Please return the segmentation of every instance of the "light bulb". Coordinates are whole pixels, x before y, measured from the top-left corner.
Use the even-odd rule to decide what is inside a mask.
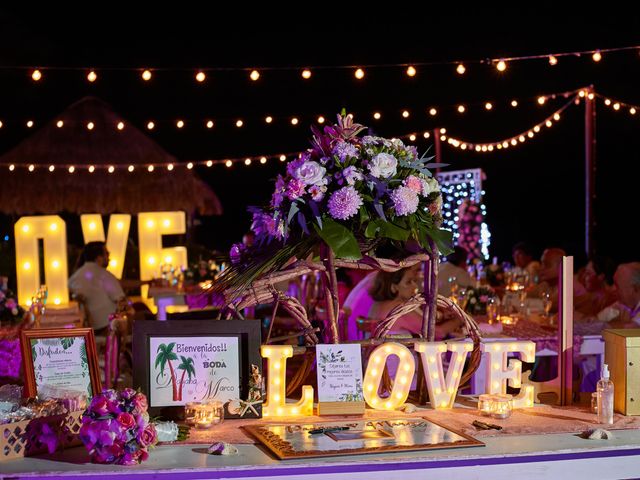
[[[260,158],[260,163],[262,164],[266,164],[267,160],[267,158],[263,156],[263,157]]]
[[[501,60],[497,62],[496,67],[498,71],[503,72],[506,70],[507,66],[505,61],[503,60]]]
[[[206,78],[206,74],[202,71],[199,71],[195,76],[196,81],[200,82],[200,83],[204,82]]]
[[[273,119],[271,116],[268,116],[265,118],[265,122],[268,124],[272,123]]]
[[[437,113],[437,112],[436,108],[430,108],[429,113],[431,116],[435,116]]]
[[[154,167],[153,165],[149,165],[147,169],[149,171],[147,172],[152,172],[154,171]]]
[[[464,105],[460,105],[457,107],[457,111],[460,113],[464,113],[466,109]]]
[[[319,116],[317,119],[317,122],[321,124],[323,124],[325,122],[325,118],[323,116]]]
[[[595,51],[592,56],[593,61],[598,62],[602,59],[602,56],[600,52],[599,51]]]
[[[117,127],[118,130],[123,130],[124,128],[124,123],[122,122],[118,122]]]
[[[95,170],[95,166],[91,165],[88,168],[88,172],[91,173],[93,173]]]
[[[456,70],[458,74],[463,75],[466,71],[466,70],[465,66],[461,63],[457,65]]]
[[[354,75],[356,79],[360,79],[364,78],[365,74],[364,70],[360,68],[358,68],[357,70],[356,68]]]
[[[250,74],[250,79],[253,81],[257,81],[260,77],[260,73],[256,70],[252,70]]]
[[[145,81],[149,81],[150,80],[152,76],[151,71],[147,70],[144,70],[141,75],[143,80]]]
[[[373,115],[373,117],[375,120],[379,120],[381,118],[381,114],[379,112],[375,112]]]
[[[212,160],[208,160],[206,163],[207,168],[208,167],[211,167],[213,165],[213,161]]]
[[[238,128],[242,127],[244,123],[243,122],[243,121],[239,119],[240,120],[237,120],[235,124]]]
[[[135,167],[133,165],[129,165],[127,169],[128,171],[129,172],[133,172]]]
[[[193,167],[194,166],[192,162],[188,162],[186,166],[187,166],[187,169],[191,170]]]
[[[208,122],[207,120],[206,127],[209,129],[213,128],[214,124],[214,122],[210,120]]]
[[[167,170],[170,171],[172,171],[174,169],[174,165],[172,164],[168,164],[167,166]]]
[[[279,158],[280,161],[282,162],[286,161],[286,157],[285,155],[281,155]]]
[[[537,98],[537,102],[539,105],[543,105],[546,101],[546,97],[542,96],[540,96]]]
[[[493,107],[491,103],[490,102],[486,102],[488,103],[485,103],[485,109],[487,110],[491,110]]]
[[[147,124],[147,128],[150,130],[154,129],[155,125],[153,121],[149,121]]]
[[[96,81],[97,77],[97,74],[93,70],[89,72],[87,76],[87,80],[92,83]]]
[[[558,59],[553,55],[550,55],[548,58],[549,64],[553,66],[557,64],[558,63]]]
[[[244,164],[248,166],[251,165],[252,162],[250,158],[246,158],[244,162]]]
[[[34,81],[39,81],[42,77],[41,71],[37,69],[35,69],[32,73],[32,75],[31,76]]]
[[[179,119],[176,123],[177,128],[181,129],[182,128],[184,127],[184,121],[180,120]]]
[[[307,79],[311,78],[312,74],[312,72],[308,69],[304,69],[301,74],[302,78]]]
[[[293,125],[297,125],[299,122],[298,118],[294,117],[291,120],[291,124]]]
[[[226,167],[230,167],[232,166],[232,162],[231,160],[227,160],[225,163]]]
[[[406,71],[406,74],[410,77],[414,77],[416,74],[417,73],[415,68],[413,66],[409,66]]]
[[[108,173],[113,173],[115,171],[115,167],[112,165],[108,167]]]

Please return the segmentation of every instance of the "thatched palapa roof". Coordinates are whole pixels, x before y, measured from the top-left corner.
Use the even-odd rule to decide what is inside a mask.
[[[176,159],[143,133],[114,112],[105,102],[93,97],[87,97],[75,103],[45,126],[0,157],[4,178],[0,192],[0,211],[7,214],[55,213],[65,211],[76,213],[136,213],[143,211],[182,210],[207,215],[222,214],[222,207],[215,193],[193,171],[183,167],[176,167],[171,173],[165,168],[157,168],[151,173],[146,170],[148,165],[179,163]],[[79,165],[104,166],[90,173]],[[109,174],[104,165],[121,166]],[[115,126],[121,121],[125,123],[125,128],[119,131]],[[68,168],[71,164],[76,166],[74,173],[69,173]],[[87,127],[88,122],[93,122],[95,126],[91,131]],[[37,166],[33,172],[27,171],[30,164]],[[58,128],[56,124],[61,119],[64,123],[63,128]],[[129,164],[135,167],[133,172],[126,171]],[[48,169],[50,164],[57,167],[52,173]],[[14,164],[15,168],[9,172],[8,166]]]

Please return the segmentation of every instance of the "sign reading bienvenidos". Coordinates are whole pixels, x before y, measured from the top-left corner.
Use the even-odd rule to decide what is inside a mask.
[[[187,402],[219,401],[223,402],[237,400],[240,395],[239,341],[237,337],[216,337],[197,336],[193,337],[150,337],[150,385],[149,398],[150,406],[155,407],[183,405]]]
[[[316,346],[317,373],[318,387],[318,402],[364,402],[362,386],[362,365],[360,344],[322,344]]]

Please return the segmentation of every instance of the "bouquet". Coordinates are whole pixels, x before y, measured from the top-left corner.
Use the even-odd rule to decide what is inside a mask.
[[[495,294],[492,288],[485,286],[481,286],[477,287],[470,287],[466,289],[466,300],[465,311],[470,314],[475,315],[483,315],[487,313],[487,306],[489,301]]]
[[[93,397],[90,405],[84,413],[80,433],[80,438],[88,450],[93,462],[107,464],[132,465],[140,463],[148,458],[148,450],[157,444],[157,433],[154,425],[149,422],[149,416],[147,412],[147,399],[145,395],[130,388],[126,388],[121,392],[106,390]]]
[[[12,325],[18,323],[23,319],[25,312],[23,308],[18,304],[16,295],[10,290],[0,288],[0,325]]]
[[[322,241],[340,258],[358,260],[376,243],[391,243],[403,251],[406,242],[412,241],[428,252],[434,243],[444,255],[450,251],[451,232],[442,229],[442,198],[439,184],[428,169],[440,166],[429,162],[432,157],[420,157],[414,146],[405,146],[401,140],[359,134],[366,128],[353,122],[352,115],[339,115],[337,124],[325,127],[322,132],[312,127],[313,134],[312,147],[287,165],[286,175],[278,175],[270,204],[261,208],[252,207],[252,230],[256,236],[253,248],[238,244],[232,247],[230,256],[232,264],[220,277],[218,284],[220,289],[234,287],[240,291],[260,275],[280,269],[291,257],[304,258]]]

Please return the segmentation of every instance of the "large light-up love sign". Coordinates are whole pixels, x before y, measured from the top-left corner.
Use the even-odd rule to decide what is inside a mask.
[[[42,238],[44,246],[44,278],[49,290],[49,301],[55,304],[67,304],[69,296],[67,284],[68,278],[68,267],[66,233],[66,224],[59,216],[53,215],[21,217],[15,225],[17,285],[18,300],[21,305],[29,305],[41,282],[38,242]],[[187,251],[185,247],[162,248],[162,235],[186,233],[186,217],[184,212],[171,211],[169,212],[141,212],[138,217],[139,249],[141,272],[140,280],[148,280],[160,275],[160,264],[172,264],[175,268],[187,267]],[[121,278],[123,269],[131,221],[131,216],[126,214],[115,214],[110,216],[108,233],[106,244],[111,256],[108,268],[116,277]],[[85,243],[93,241],[106,241],[101,214],[86,214],[81,216],[81,224]],[[142,293],[145,297],[148,287],[143,286]]]
[[[363,383],[365,400],[371,408],[379,410],[391,410],[399,407],[406,401],[415,370],[415,359],[410,349],[401,344],[392,342],[380,345],[370,355]],[[420,356],[423,367],[431,405],[438,410],[452,408],[456,397],[466,357],[473,349],[472,342],[425,342],[417,341],[414,349]],[[303,386],[303,397],[298,403],[292,404],[285,403],[286,358],[291,358],[293,351],[292,346],[263,346],[261,352],[263,357],[268,359],[267,398],[268,403],[263,406],[264,415],[272,416],[312,415],[313,387]],[[513,387],[521,387],[521,360],[507,358],[509,353],[520,353],[523,361],[532,362],[535,358],[535,343],[530,341],[499,342],[481,343],[481,350],[488,354],[487,379],[487,393],[505,393],[507,382]],[[390,395],[382,398],[379,394],[381,378],[388,359],[392,355],[397,357],[399,361]],[[533,405],[533,387],[525,385],[518,396],[514,398],[514,408],[529,407]],[[448,369],[445,376],[442,354],[452,352]]]

